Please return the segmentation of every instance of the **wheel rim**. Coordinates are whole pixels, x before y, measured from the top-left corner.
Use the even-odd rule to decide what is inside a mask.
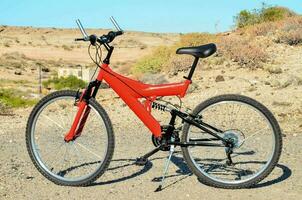
[[[78,107],[74,106],[75,98],[71,96],[64,96],[55,98],[45,103],[37,113],[34,118],[31,130],[31,146],[35,159],[41,167],[48,175],[65,182],[75,182],[82,181],[94,175],[102,166],[106,158],[108,146],[108,138],[106,126],[102,117],[91,104],[88,105],[91,109],[89,116],[87,120],[81,136],[74,141],[67,143],[64,140],[64,136],[70,128]]]
[[[225,184],[238,184],[249,181],[263,173],[271,161],[272,161],[275,149],[275,136],[272,125],[267,117],[259,110],[249,104],[237,101],[222,101],[208,106],[201,111],[204,122],[208,123],[224,131],[220,136],[225,137],[225,135],[237,135],[240,142],[239,134],[232,130],[240,130],[244,135],[243,144],[239,144],[237,148],[234,148],[234,154],[231,156],[235,164],[233,167],[226,164],[226,156],[225,149],[220,147],[194,147],[188,148],[188,154],[193,164],[198,171],[207,177],[217,182]],[[190,125],[186,141],[196,137],[203,138],[209,138],[208,134],[196,130],[198,129]],[[255,127],[259,127],[265,124],[265,129],[259,129],[256,131],[252,131],[245,127],[243,131],[238,125],[237,121],[241,120],[241,124],[252,125]],[[238,114],[243,112],[241,108],[245,105],[245,109],[250,111],[250,114],[246,114],[245,119],[240,119]],[[228,114],[227,108],[231,108],[232,112]],[[222,106],[225,109],[217,109]],[[232,115],[235,117],[228,117],[227,115]],[[222,119],[222,123],[217,121]],[[203,156],[204,160],[199,158]],[[263,135],[264,132],[269,134]],[[262,122],[258,120],[262,118]],[[230,123],[226,121],[230,119]],[[254,146],[256,142],[258,145]],[[261,157],[256,158],[257,155]],[[260,138],[259,135],[264,137]],[[222,117],[224,115],[227,117]],[[218,143],[223,143],[219,141]]]

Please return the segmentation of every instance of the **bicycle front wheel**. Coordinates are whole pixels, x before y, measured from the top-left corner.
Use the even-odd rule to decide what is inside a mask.
[[[114,146],[114,136],[112,126],[109,118],[105,111],[93,98],[89,100],[88,106],[90,107],[90,112],[81,135],[73,141],[67,142],[64,141],[64,136],[70,129],[78,109],[75,103],[77,92],[73,91],[57,91],[43,98],[35,107],[30,115],[27,125],[26,136],[27,150],[34,164],[41,174],[53,182],[60,185],[79,186],[83,186],[88,185],[102,175],[108,166],[113,154]]]
[[[205,132],[187,123],[184,124],[182,139],[183,142],[196,141],[206,141],[217,146],[195,146],[182,149],[186,162],[194,174],[198,176],[199,180],[205,184],[216,187],[233,189],[250,187],[262,180],[271,172],[277,163],[281,153],[282,144],[280,128],[276,120],[270,111],[264,106],[258,102],[250,98],[239,95],[222,95],[210,99],[200,104],[194,110],[192,114],[202,116],[202,121],[222,131],[218,135],[227,140],[232,142],[232,148],[225,147],[221,140],[217,140]]]

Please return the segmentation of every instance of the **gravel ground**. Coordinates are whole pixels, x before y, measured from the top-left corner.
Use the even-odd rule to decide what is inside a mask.
[[[111,199],[198,199],[202,198],[213,199],[275,199],[300,199],[302,195],[301,144],[302,140],[302,134],[289,134],[284,135],[284,147],[282,156],[278,165],[269,177],[252,189],[232,190],[217,189],[202,184],[197,179],[189,170],[183,160],[181,152],[176,153],[173,157],[163,191],[156,193],[154,191],[158,185],[156,178],[160,177],[163,171],[164,159],[168,154],[165,152],[161,152],[153,156],[150,163],[143,167],[134,165],[134,159],[153,148],[148,131],[137,119],[131,111],[118,100],[113,100],[117,106],[113,108],[109,107],[109,103],[104,101],[103,106],[107,109],[112,120],[115,132],[116,142],[116,146],[114,156],[109,168],[102,177],[97,180],[94,184],[88,187],[69,187],[57,186],[43,177],[35,168],[30,160],[26,150],[25,141],[25,128],[27,118],[31,109],[20,110],[16,111],[14,116],[0,116],[1,123],[0,140],[0,154],[1,158],[0,167],[0,199],[90,199],[94,198]],[[119,118],[113,117],[119,114]]]

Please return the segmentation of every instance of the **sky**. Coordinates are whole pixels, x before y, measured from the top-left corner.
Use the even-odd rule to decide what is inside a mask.
[[[212,0],[208,1],[202,0],[115,0],[91,0],[87,1],[69,0],[52,1],[48,0],[0,0],[0,25],[22,26],[45,27],[76,28],[75,20],[79,18],[85,28],[114,28],[108,18],[113,15],[122,29],[149,32],[172,32],[177,33],[200,32],[221,32],[230,30],[234,24],[233,17],[243,9],[249,9],[260,8],[263,2],[269,5],[285,6],[302,15],[302,0]]]

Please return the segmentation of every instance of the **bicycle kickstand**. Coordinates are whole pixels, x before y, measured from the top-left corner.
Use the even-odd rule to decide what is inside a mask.
[[[158,192],[162,190],[162,187],[167,173],[171,159],[172,156],[174,152],[175,146],[176,145],[171,145],[170,148],[169,154],[166,161],[164,170],[162,178],[160,183],[158,187],[155,191],[156,192]]]

